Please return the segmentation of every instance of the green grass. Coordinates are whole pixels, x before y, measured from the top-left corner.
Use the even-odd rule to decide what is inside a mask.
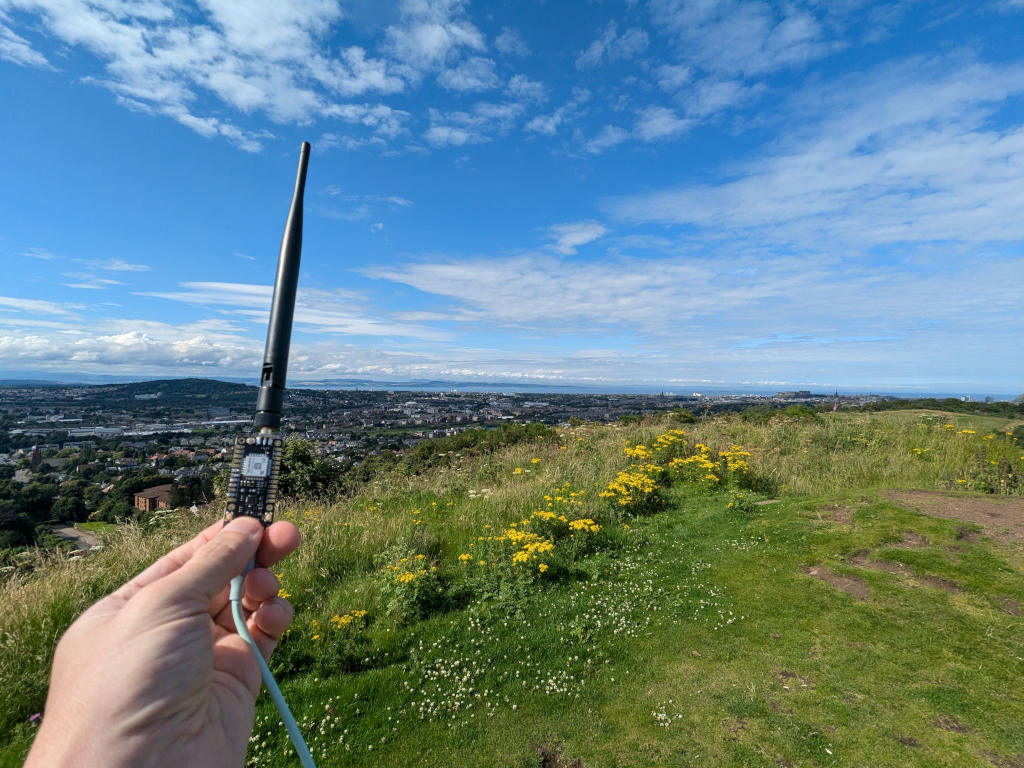
[[[303,548],[282,566],[283,582],[298,610],[293,630],[275,658],[285,692],[322,766],[537,766],[542,745],[560,745],[565,756],[593,766],[784,765],[983,766],[1018,760],[1024,751],[1024,701],[1019,682],[1024,671],[1022,620],[1003,609],[1005,599],[1024,603],[1024,559],[1020,547],[957,538],[960,523],[901,510],[878,493],[886,488],[954,489],[978,459],[978,450],[1017,458],[1024,449],[1003,438],[986,439],[978,417],[887,413],[751,424],[729,417],[690,427],[689,437],[721,450],[736,442],[751,450],[751,483],[781,500],[746,514],[728,508],[728,493],[704,494],[687,484],[664,488],[662,511],[637,518],[620,516],[595,494],[626,464],[623,443],[650,442],[667,423],[582,428],[419,475],[382,478],[356,499],[287,509],[306,534]],[[35,572],[16,576],[2,589],[11,609],[0,621],[0,711],[4,717],[0,765],[19,765],[33,732],[25,720],[41,707],[47,663],[57,635],[81,608],[189,533],[198,524],[186,518],[152,532],[124,528],[104,551],[83,560],[39,563]],[[484,536],[544,506],[543,495],[567,482],[588,494],[581,510],[605,523],[598,551],[541,577],[515,584],[497,599],[481,600],[468,589],[459,556]],[[426,555],[450,587],[449,599],[423,618],[388,613],[389,578],[372,557],[396,541]],[[287,745],[271,706],[261,697],[250,766],[288,766]],[[864,581],[870,594],[862,601],[802,572],[812,564]],[[353,632],[329,629],[329,617],[356,609],[368,610],[365,626]],[[904,575],[874,571],[851,562],[860,554],[902,564]],[[962,589],[956,595],[927,585],[927,577],[947,578]],[[920,534],[927,546],[900,548],[905,532]],[[849,522],[831,516],[837,506],[850,512]],[[313,619],[328,630],[314,642]],[[912,452],[928,447],[928,461]]]

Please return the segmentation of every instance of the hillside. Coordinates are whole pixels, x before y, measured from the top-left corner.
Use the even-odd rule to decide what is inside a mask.
[[[351,498],[290,503],[282,512],[304,529],[305,543],[281,568],[282,588],[296,605],[296,621],[271,664],[322,766],[550,766],[733,765],[1012,766],[1024,762],[1024,702],[1019,683],[1024,667],[1020,612],[1024,586],[1024,427],[1000,417],[918,411],[749,419],[728,415],[684,427],[667,420],[549,430],[490,452],[467,445],[435,462],[376,475]],[[57,636],[83,607],[217,515],[212,509],[204,520],[173,516],[150,531],[126,525],[109,536],[106,549],[86,559],[46,561],[7,578],[0,637],[0,766],[20,765],[44,698],[46,670]],[[270,704],[261,698],[249,766],[294,766]]]

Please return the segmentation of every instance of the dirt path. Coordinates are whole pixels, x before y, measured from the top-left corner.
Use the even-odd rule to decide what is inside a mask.
[[[1024,543],[1024,499],[1011,497],[982,497],[961,495],[936,491],[914,490],[893,490],[883,493],[884,497],[900,506],[933,516],[976,523],[984,527],[984,534],[1001,543]]]
[[[51,526],[50,532],[57,536],[73,542],[81,549],[88,550],[93,547],[102,545],[102,541],[93,533],[79,529],[71,525],[63,524]]]

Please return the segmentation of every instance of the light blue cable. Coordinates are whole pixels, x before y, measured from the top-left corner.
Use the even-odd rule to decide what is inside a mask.
[[[303,768],[317,768],[294,718],[262,654],[248,630],[241,603],[244,590],[244,573],[232,579],[230,589],[230,599],[232,607],[232,613],[237,632],[251,648],[260,666],[263,682],[277,709],[296,751]]]

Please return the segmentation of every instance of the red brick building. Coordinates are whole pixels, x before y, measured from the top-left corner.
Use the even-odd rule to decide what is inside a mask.
[[[169,507],[169,495],[171,484],[165,484],[148,488],[139,492],[134,495],[134,506],[141,511],[153,511],[159,509],[165,509]]]

